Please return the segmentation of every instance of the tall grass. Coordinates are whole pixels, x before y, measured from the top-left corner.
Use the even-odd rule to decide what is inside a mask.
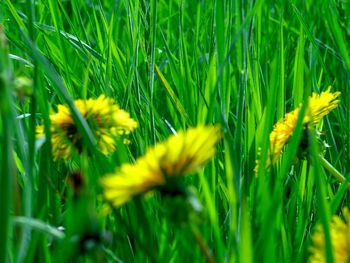
[[[340,185],[318,159],[320,153],[346,178],[350,165],[349,79],[350,61],[348,43],[350,10],[346,1],[274,1],[206,0],[196,1],[176,0],[162,1],[130,0],[111,1],[89,0],[65,1],[59,0],[0,1],[1,34],[0,38],[0,140],[1,144],[0,213],[0,262],[200,262],[214,260],[218,262],[306,262],[309,255],[310,235],[315,225],[321,223],[326,228],[327,262],[333,262],[328,223],[332,215],[348,205],[347,180]],[[118,209],[106,212],[98,179],[125,162],[132,162],[144,153],[147,147],[163,140],[175,131],[202,123],[220,123],[224,132],[224,138],[219,145],[216,157],[198,174],[184,178],[184,183],[196,189],[205,211],[190,225],[176,223],[175,215],[181,214],[181,207],[173,207],[161,195],[135,200]],[[274,123],[295,108],[313,92],[319,93],[330,85],[342,92],[340,106],[325,117],[318,127],[324,133],[320,137],[331,147],[319,149],[314,130],[308,134],[307,158],[301,156],[299,144],[304,132],[300,120],[281,160],[268,172],[262,168],[256,178],[254,170],[258,147],[262,147],[261,163],[268,159],[269,135]],[[111,97],[137,121],[139,126],[132,136],[130,146],[118,145],[118,150],[110,156],[100,154],[88,124],[72,102],[76,99],[97,98],[101,93]],[[59,104],[68,104],[89,152],[69,161],[52,161],[49,115]],[[86,184],[77,196],[68,179],[76,170],[82,170]],[[35,125],[45,124],[46,140],[35,138]],[[33,85],[17,83],[22,77],[31,80]]]

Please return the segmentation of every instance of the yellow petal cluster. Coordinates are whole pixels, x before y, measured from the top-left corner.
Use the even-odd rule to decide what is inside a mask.
[[[332,221],[330,225],[330,234],[332,246],[332,250],[334,261],[334,263],[347,263],[349,258],[350,240],[350,214],[348,208],[343,208],[343,214],[345,221],[345,223],[341,218],[336,215],[332,216]],[[312,245],[309,250],[311,254],[309,258],[309,263],[326,263],[326,252],[325,237],[322,225],[317,225],[316,229],[311,238],[312,242]]]
[[[104,190],[103,197],[114,206],[118,207],[129,201],[135,196],[151,191],[158,187],[166,184],[169,178],[193,173],[204,166],[216,153],[216,145],[222,136],[220,126],[215,125],[213,126],[201,126],[190,128],[186,131],[181,131],[176,135],[172,135],[166,140],[147,149],[145,155],[137,159],[135,164],[124,164],[113,174],[109,174],[102,178],[100,182]]]
[[[337,107],[340,100],[335,99],[341,94],[340,92],[330,93],[331,87],[328,87],[328,89],[320,94],[313,93],[311,97],[309,97],[308,104],[308,109],[304,117],[303,122],[305,124],[317,125],[323,116],[327,115],[330,112]]]
[[[272,131],[269,136],[271,147],[272,154],[273,158],[272,162],[275,163],[278,159],[281,153],[284,146],[289,140],[292,135],[295,128],[298,120],[298,116],[300,112],[300,108],[298,108],[293,111],[286,114],[284,118],[278,121],[274,126]]]
[[[105,95],[101,95],[96,99],[80,100],[76,100],[73,102],[88,123],[92,131],[97,144],[98,149],[105,154],[115,151],[116,147],[115,139],[120,136],[131,132],[137,127],[137,123],[132,119],[128,113],[115,104],[113,99],[105,97]],[[83,144],[82,136],[78,130],[73,119],[70,109],[67,105],[58,105],[58,111],[50,115],[51,125],[51,131],[52,151],[55,161],[61,158],[67,159],[75,152],[81,152]],[[44,127],[42,125],[37,127],[37,137],[44,136]]]
[[[288,113],[273,126],[273,129],[269,136],[271,153],[268,154],[272,156],[272,164],[274,164],[279,158],[282,153],[282,149],[291,137],[296,126],[298,118],[302,105],[299,106],[299,107],[292,111]],[[305,128],[311,125],[317,125],[323,116],[324,116],[338,106],[339,100],[335,99],[341,94],[340,92],[330,93],[331,87],[328,87],[328,89],[320,94],[313,93],[311,97],[308,98],[308,105],[303,120],[303,124]],[[271,161],[268,157],[266,166],[270,166]],[[258,168],[259,160],[257,160],[257,165],[254,170],[257,172]]]

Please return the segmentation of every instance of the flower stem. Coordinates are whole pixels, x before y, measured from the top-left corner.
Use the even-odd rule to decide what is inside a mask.
[[[216,262],[211,253],[209,249],[206,245],[201,234],[200,233],[191,223],[190,226],[191,231],[193,234],[200,249],[202,253],[205,257],[208,263],[216,263]]]
[[[320,161],[323,167],[333,175],[336,179],[342,183],[346,181],[347,179],[332,165],[322,156],[320,154]],[[347,189],[350,190],[350,183],[347,184]]]

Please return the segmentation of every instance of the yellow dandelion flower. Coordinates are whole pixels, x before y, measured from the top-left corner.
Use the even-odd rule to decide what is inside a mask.
[[[286,114],[284,118],[278,121],[274,126],[272,131],[269,136],[271,147],[272,154],[273,158],[272,162],[275,163],[278,159],[282,152],[282,150],[284,146],[289,140],[292,135],[297,123],[300,110],[300,108],[298,108],[293,111]]]
[[[308,109],[304,117],[303,122],[305,124],[311,123],[313,125],[317,125],[322,117],[326,115],[338,106],[339,100],[335,99],[341,94],[340,92],[330,93],[331,87],[328,87],[328,89],[320,94],[313,93],[311,97],[309,97],[308,104]]]
[[[272,162],[269,157],[266,164],[267,168],[271,163],[273,164],[277,162],[282,153],[283,148],[290,139],[297,124],[298,118],[302,105],[299,106],[299,107],[292,111],[288,113],[274,125],[269,137],[270,143],[270,147],[271,151],[268,155],[272,156]],[[311,125],[317,125],[321,119],[323,117],[331,111],[338,106],[339,100],[335,99],[342,93],[338,92],[332,93],[330,92],[331,86],[326,91],[319,94],[313,93],[311,97],[308,98],[308,106],[305,113],[303,121],[304,128]],[[254,170],[256,173],[259,168],[259,159]]]
[[[350,214],[348,208],[343,208],[343,214],[345,221],[336,215],[332,216],[332,221],[330,224],[330,234],[332,246],[332,250],[334,261],[336,263],[347,263],[349,258],[350,240]],[[322,225],[318,225],[315,232],[313,233],[311,238],[312,242],[312,246],[308,249],[311,253],[309,260],[310,263],[326,263],[326,251],[325,238],[323,229]]]
[[[114,104],[114,100],[101,95],[96,99],[80,100],[76,100],[73,102],[88,123],[93,133],[99,150],[105,154],[115,151],[116,146],[115,139],[120,136],[131,132],[137,127],[137,123],[131,118],[129,114],[123,110],[116,104]],[[81,153],[83,144],[82,136],[79,132],[75,124],[70,110],[67,105],[58,105],[58,111],[50,115],[51,125],[51,131],[52,151],[55,161],[61,158],[67,159],[75,152]],[[37,137],[44,136],[44,127],[42,125],[37,127]]]
[[[204,166],[216,153],[216,145],[222,136],[220,127],[217,125],[213,126],[200,126],[193,128],[189,128],[186,132],[181,131],[176,135],[171,135],[167,140],[152,147],[148,148],[145,155],[137,159],[135,164],[123,164],[116,173],[107,175],[101,179],[100,183],[104,189],[103,197],[114,206],[118,207],[131,200],[134,196],[146,193],[160,187],[166,185],[168,181],[175,177],[193,173]]]

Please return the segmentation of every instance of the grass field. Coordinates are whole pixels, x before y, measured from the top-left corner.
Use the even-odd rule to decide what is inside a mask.
[[[334,225],[330,224],[333,215],[348,218],[345,210],[349,203],[348,180],[350,157],[349,75],[350,71],[350,2],[346,0],[305,1],[183,0],[118,0],[114,1],[90,0],[23,0],[19,1],[1,0],[0,5],[0,240],[0,262],[277,262],[348,262],[350,247],[350,221],[340,229],[340,235],[345,235],[344,244],[335,238]],[[188,176],[179,176],[162,188],[155,187],[114,207],[105,200],[103,178],[146,154],[148,147],[163,141],[174,133],[201,125],[220,125],[223,134],[204,139],[201,134],[192,139],[214,144],[217,137],[216,155],[190,170]],[[76,100],[98,99],[102,94],[112,99],[137,122],[137,128],[121,136],[116,133],[106,147],[117,146],[111,151],[103,151],[96,142],[95,128],[82,114]],[[308,114],[309,96],[326,91],[330,85],[332,93],[340,92],[338,104],[315,125],[305,125],[303,118],[297,118],[280,158],[271,163],[272,148],[269,136],[276,122],[295,109],[300,109],[299,117]],[[59,110],[65,104],[80,139],[78,149],[66,158],[58,158],[54,149],[63,143],[56,140],[53,114]],[[312,260],[312,236],[318,224],[324,231],[322,260]],[[178,143],[169,143],[168,155],[180,147]],[[335,246],[343,244],[340,260]],[[94,107],[104,110],[104,105],[93,102]],[[204,146],[197,151],[210,155]],[[44,136],[38,136],[38,126]],[[194,145],[189,144],[189,153]]]

